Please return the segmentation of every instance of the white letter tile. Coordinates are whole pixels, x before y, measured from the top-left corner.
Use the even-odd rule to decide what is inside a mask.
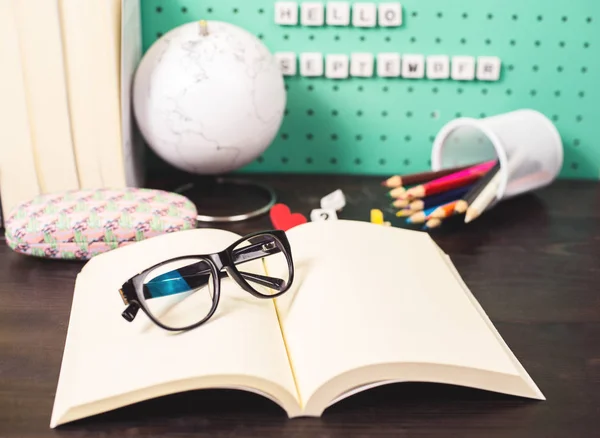
[[[326,21],[327,25],[336,26],[348,26],[350,23],[350,6],[349,2],[343,2],[333,1],[327,3],[327,14]]]
[[[328,54],[326,58],[326,67],[325,74],[327,78],[338,79],[343,79],[348,77],[349,67],[349,59],[347,55],[341,54]]]
[[[405,78],[416,79],[424,77],[425,63],[424,56],[416,54],[407,54],[403,56],[402,63],[402,76]]]
[[[281,1],[275,3],[275,23],[282,25],[297,25],[298,21],[298,7],[296,2]]]
[[[401,59],[399,53],[379,53],[377,57],[377,75],[380,77],[399,77],[401,72]]]
[[[357,77],[373,77],[373,69],[374,59],[373,54],[369,53],[353,53],[351,56],[351,60],[350,75]]]
[[[309,52],[311,53],[302,53],[300,56],[300,74],[306,77],[323,76],[323,57],[321,53]]]
[[[470,56],[454,56],[452,59],[451,72],[451,76],[453,80],[457,80],[470,81],[474,80],[475,76],[475,61],[474,57]]]
[[[320,205],[322,209],[332,209],[337,211],[341,211],[345,207],[346,203],[346,199],[342,189],[338,189],[332,192],[320,199]]]
[[[496,57],[482,57],[484,56],[478,58],[477,65],[477,79],[484,81],[497,81],[500,76],[501,62],[500,58]]]
[[[385,27],[394,27],[401,26],[402,22],[402,10],[401,5],[398,1],[393,3],[380,3],[378,13],[378,21],[380,26]]]
[[[336,211],[332,209],[313,209],[310,214],[310,217],[311,221],[337,220],[338,219]]]
[[[434,55],[427,57],[427,78],[432,79],[445,79],[449,78],[450,74],[450,64],[449,57],[445,55]]]
[[[376,15],[376,7],[375,3],[354,3],[353,7],[352,16],[352,22],[353,26],[358,27],[375,27],[377,19]]]
[[[317,2],[303,2],[301,5],[301,24],[305,26],[323,26],[324,22],[324,8],[323,3]]]
[[[275,58],[279,66],[281,71],[284,76],[292,76],[296,75],[297,70],[296,65],[296,54],[293,52],[275,52]]]

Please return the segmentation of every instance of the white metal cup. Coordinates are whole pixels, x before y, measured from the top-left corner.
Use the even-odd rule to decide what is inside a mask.
[[[524,109],[481,119],[459,118],[448,123],[441,129],[434,141],[431,157],[431,164],[433,170],[467,165],[497,159],[501,162],[501,179],[496,196],[496,201],[534,190],[550,184],[559,174],[563,163],[563,147],[560,135],[553,123],[544,115],[534,110]]]

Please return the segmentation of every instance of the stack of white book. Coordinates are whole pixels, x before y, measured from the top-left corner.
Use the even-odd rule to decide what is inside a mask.
[[[132,140],[133,129],[129,93],[134,70],[140,57],[141,43],[139,0],[0,0],[0,193],[4,215],[17,204],[40,194],[68,190],[134,186],[142,185],[140,143]]]

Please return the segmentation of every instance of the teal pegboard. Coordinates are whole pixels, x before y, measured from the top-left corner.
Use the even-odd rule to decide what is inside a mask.
[[[482,117],[524,108],[536,109],[553,120],[563,139],[565,155],[561,178],[600,178],[600,143],[598,136],[600,113],[600,1],[596,0],[506,0],[502,1],[462,0],[403,0],[403,26],[387,28],[282,26],[274,22],[275,0],[142,0],[143,51],[164,33],[181,24],[202,19],[226,21],[244,28],[259,37],[272,52],[314,52],[328,53],[379,52],[482,56],[499,56],[502,61],[501,79],[495,82],[438,80],[370,77],[336,80],[325,78],[285,77],[288,99],[285,118],[277,138],[265,154],[244,168],[243,172],[341,173],[387,175],[428,169],[433,138],[444,124],[459,116]]]

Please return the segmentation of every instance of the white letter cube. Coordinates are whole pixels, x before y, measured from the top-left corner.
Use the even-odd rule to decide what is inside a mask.
[[[445,55],[434,55],[427,57],[427,78],[432,79],[445,79],[449,78],[450,74],[450,64],[449,57]]]
[[[298,22],[298,7],[296,2],[281,1],[275,3],[275,15],[274,19],[276,24],[285,25],[296,25]]]
[[[405,78],[410,78],[415,79],[424,77],[425,63],[424,56],[416,54],[407,54],[403,56],[402,63],[402,76]]]
[[[300,75],[307,77],[314,77],[323,75],[323,57],[321,53],[313,52],[303,53],[300,56]]]
[[[349,67],[349,59],[347,55],[343,54],[328,54],[326,58],[326,65],[325,74],[327,78],[338,79],[343,79],[348,77]]]
[[[333,192],[323,197],[320,201],[320,205],[322,209],[332,209],[338,211],[342,210],[346,203],[345,197],[341,189],[338,189]]]
[[[277,52],[274,56],[279,66],[281,71],[284,76],[292,76],[296,75],[297,70],[296,65],[296,54],[293,52]]]
[[[372,77],[374,68],[373,67],[374,59],[373,54],[369,53],[352,53],[351,57],[351,61],[350,74],[356,77]]]
[[[376,14],[376,7],[375,3],[354,3],[353,7],[352,16],[352,23],[354,27],[375,27],[377,19]]]
[[[336,220],[338,219],[336,211],[332,209],[313,209],[310,214],[310,218],[312,222],[319,221],[332,220]]]
[[[392,3],[380,3],[378,13],[378,21],[380,26],[385,27],[396,27],[402,25],[402,10],[400,2],[394,2]]]
[[[478,58],[477,65],[477,79],[484,81],[497,81],[500,76],[501,63],[500,58],[496,57],[482,57],[484,56]]]
[[[380,77],[399,77],[401,72],[401,59],[399,53],[379,53],[377,56],[377,75]]]
[[[452,80],[459,80],[470,81],[474,80],[475,76],[475,61],[474,57],[470,56],[454,56],[452,59],[451,74]]]
[[[323,3],[317,2],[303,2],[301,5],[301,24],[305,26],[322,26],[324,23],[324,8]]]
[[[327,3],[327,14],[326,21],[327,25],[336,26],[348,26],[350,23],[350,6],[349,2],[343,2],[333,1]]]

